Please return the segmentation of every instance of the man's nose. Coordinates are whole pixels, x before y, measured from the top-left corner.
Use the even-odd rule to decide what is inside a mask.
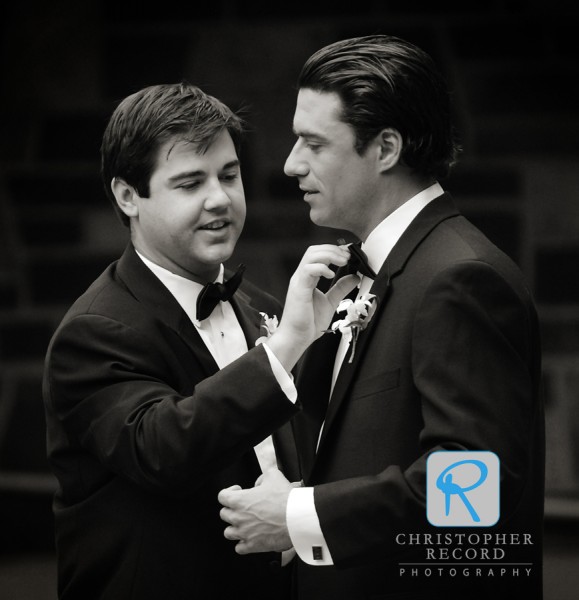
[[[296,142],[291,151],[285,162],[284,167],[284,173],[288,176],[303,176],[307,175],[309,169],[307,164],[299,155],[298,142]]]
[[[231,205],[231,200],[226,190],[220,181],[217,180],[210,185],[204,205],[206,210],[217,210],[225,208]]]

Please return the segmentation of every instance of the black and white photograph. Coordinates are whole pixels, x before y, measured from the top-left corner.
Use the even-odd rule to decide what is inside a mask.
[[[208,3],[35,0],[1,7],[0,180],[0,598],[8,600],[218,600],[236,598],[259,600],[493,599],[575,600],[579,586],[579,79],[579,10],[572,3],[501,0],[482,3],[400,1],[268,3],[226,0]]]

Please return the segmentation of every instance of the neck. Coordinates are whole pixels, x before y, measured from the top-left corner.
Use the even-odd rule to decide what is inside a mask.
[[[431,179],[419,178],[415,176],[403,176],[397,173],[397,176],[385,177],[383,181],[384,184],[377,197],[375,208],[362,225],[359,232],[354,232],[361,241],[365,241],[370,233],[386,218],[409,200],[422,191],[432,185],[435,181]]]

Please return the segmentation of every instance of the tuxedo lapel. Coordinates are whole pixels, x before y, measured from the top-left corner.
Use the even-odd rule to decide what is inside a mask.
[[[191,321],[175,298],[163,284],[142,261],[137,255],[133,247],[129,245],[118,262],[117,272],[119,277],[132,295],[144,304],[148,306],[152,313],[168,327],[176,332],[200,364],[206,376],[212,375],[219,370],[216,362]]]
[[[337,378],[329,405],[318,450],[319,452],[329,434],[333,422],[341,405],[348,396],[360,363],[363,359],[372,341],[376,326],[384,312],[390,294],[395,292],[395,279],[403,270],[407,262],[424,238],[439,224],[443,221],[459,214],[448,194],[444,194],[427,205],[411,223],[392,250],[380,270],[370,290],[376,297],[377,307],[365,330],[360,332],[352,362],[349,362],[350,358],[351,348],[349,348]]]
[[[363,357],[372,337],[375,326],[384,308],[390,287],[390,275],[380,272],[377,277],[371,291],[376,297],[377,307],[366,328],[359,333],[353,357],[351,357],[352,348],[351,344],[344,358],[328,405],[323,428],[318,447],[318,453],[322,448],[341,405],[346,398],[358,366]]]
[[[248,349],[254,347],[256,339],[264,332],[260,332],[262,317],[259,311],[251,306],[251,297],[242,290],[237,290],[231,300],[231,304],[246,338]]]
[[[336,354],[340,339],[340,334],[325,334],[314,343],[306,352],[298,365],[296,377],[296,386],[298,390],[298,397],[302,404],[302,410],[294,418],[294,433],[300,457],[302,476],[306,482],[314,462],[319,433],[327,411],[333,370]]]

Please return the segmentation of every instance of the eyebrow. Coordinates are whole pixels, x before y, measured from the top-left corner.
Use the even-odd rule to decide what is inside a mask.
[[[202,176],[206,175],[206,171],[201,169],[199,170],[182,172],[172,176],[167,180],[171,183],[184,179],[193,178]],[[231,169],[240,166],[240,162],[238,158],[225,164],[221,169],[223,171]]]
[[[295,136],[309,139],[313,139],[325,142],[327,138],[321,134],[310,131],[305,130],[300,132],[297,128],[292,128],[294,134]]]

